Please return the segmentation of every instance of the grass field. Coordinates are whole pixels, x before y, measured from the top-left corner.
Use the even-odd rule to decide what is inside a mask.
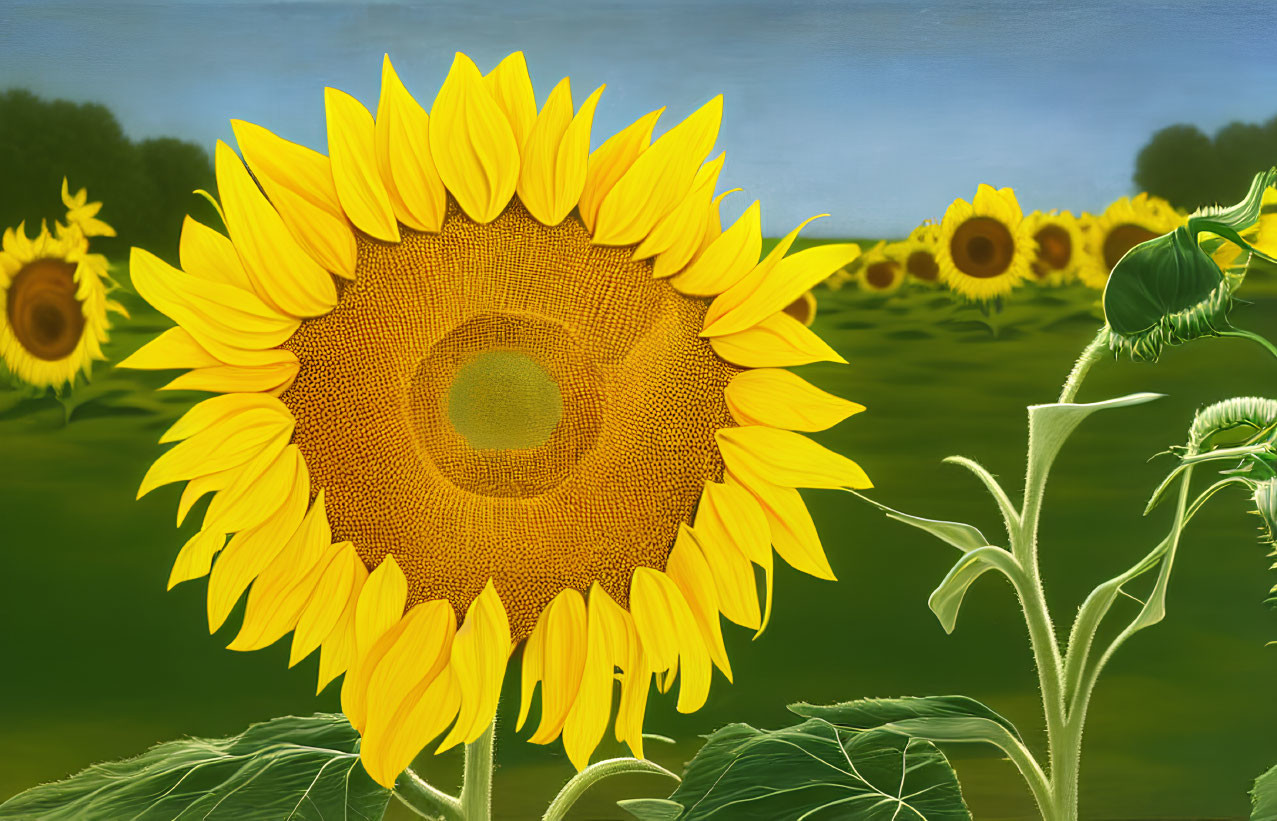
[[[225,650],[239,619],[212,637],[206,635],[202,580],[164,592],[170,561],[192,528],[173,529],[176,485],[133,501],[160,432],[200,394],[153,394],[170,375],[118,372],[100,363],[93,380],[66,404],[0,391],[0,614],[0,705],[0,798],[100,760],[136,754],[154,742],[186,734],[223,735],[274,715],[337,709],[336,687],[314,697],[315,658],[288,672],[284,645],[245,655]],[[1025,632],[1008,587],[987,579],[972,589],[954,635],[946,637],[925,602],[953,560],[947,548],[836,491],[805,491],[840,582],[823,582],[779,568],[774,622],[758,641],[737,627],[725,630],[737,683],[717,680],[706,709],[689,717],[674,713],[671,697],[652,695],[647,730],[679,739],[674,748],[653,747],[652,757],[675,770],[699,746],[697,737],[733,720],[771,727],[787,722],[786,703],[874,696],[966,693],[1012,717],[1030,744],[1040,747],[1043,735]],[[851,363],[800,368],[806,378],[869,409],[816,439],[858,460],[875,480],[877,499],[920,516],[968,519],[989,535],[999,531],[995,512],[975,480],[939,460],[957,452],[981,460],[1013,490],[1021,483],[1026,404],[1053,400],[1073,360],[1098,325],[1093,292],[1047,291],[1011,302],[993,322],[933,291],[873,299],[848,289],[821,293],[816,329]],[[1083,818],[1233,818],[1246,816],[1252,778],[1277,761],[1277,702],[1270,696],[1277,677],[1277,621],[1261,603],[1273,581],[1243,498],[1225,493],[1190,525],[1176,570],[1166,622],[1134,638],[1112,664],[1095,697],[1083,765]],[[1220,339],[1171,351],[1159,365],[1102,362],[1082,391],[1082,402],[1146,389],[1168,394],[1156,404],[1098,415],[1084,425],[1056,465],[1043,520],[1043,574],[1058,619],[1070,619],[1090,586],[1124,568],[1163,535],[1168,511],[1142,519],[1143,501],[1171,463],[1147,458],[1182,440],[1195,407],[1234,394],[1273,393],[1277,364],[1243,342]],[[496,816],[513,820],[539,812],[571,769],[561,748],[527,745],[506,721],[499,726]],[[980,820],[1031,816],[1027,794],[1010,764],[974,750],[957,758],[969,803]],[[619,818],[615,798],[661,794],[662,782],[632,776],[609,785],[578,806],[577,819]],[[130,294],[123,296],[134,317],[114,334],[108,352],[117,361],[169,323]],[[1240,325],[1277,333],[1277,300],[1265,295],[1237,312]],[[459,758],[452,754],[420,764],[441,785],[457,777]],[[504,703],[518,699],[511,675]]]

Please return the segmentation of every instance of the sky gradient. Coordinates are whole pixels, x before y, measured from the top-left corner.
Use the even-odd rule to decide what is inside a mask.
[[[318,150],[326,150],[322,89],[326,84],[347,90],[375,110],[382,54],[388,51],[405,83],[427,110],[456,50],[467,52],[485,71],[512,50],[525,50],[540,102],[562,76],[569,75],[577,104],[600,83],[608,83],[595,117],[594,144],[655,107],[669,106],[658,133],[721,91],[726,105],[718,149],[728,153],[719,188],[745,188],[724,202],[723,215],[730,221],[754,199],[762,199],[765,233],[781,235],[811,213],[831,212],[804,232],[814,236],[889,236],[903,234],[982,182],[1015,187],[1024,208],[1095,210],[1132,190],[1133,157],[1152,132],[1170,123],[1191,122],[1210,133],[1230,120],[1263,121],[1277,114],[1277,3],[1269,1],[1100,3],[1012,2],[641,2],[544,0],[517,10],[506,2],[359,5],[321,2],[205,3],[7,2],[0,10],[0,87],[24,86],[44,96],[106,103],[132,138],[174,134],[212,148],[215,139],[232,140],[229,118],[247,119]]]

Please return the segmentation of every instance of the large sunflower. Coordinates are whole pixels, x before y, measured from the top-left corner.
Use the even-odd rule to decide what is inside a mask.
[[[1034,281],[1045,284],[1060,285],[1070,281],[1084,253],[1084,236],[1078,221],[1069,211],[1057,211],[1047,212],[1035,211],[1024,218],[1029,232],[1036,243],[1036,255],[1030,266]]]
[[[62,183],[62,199],[68,210],[65,224],[55,223],[55,235],[43,223],[38,236],[28,238],[24,224],[4,230],[0,264],[0,357],[15,378],[36,388],[69,386],[80,373],[89,374],[93,360],[104,360],[101,346],[107,341],[110,324],[107,311],[125,314],[123,307],[106,296],[113,287],[105,257],[89,252],[89,237],[115,235],[114,229],[96,217],[102,203],[88,202],[85,188],[71,196],[65,178]]]
[[[178,324],[129,358],[131,368],[189,368],[180,383],[220,394],[193,407],[160,441],[179,442],[149,469],[138,494],[184,479],[179,518],[204,494],[214,493],[199,530],[177,555],[170,584],[208,574],[208,617],[215,631],[251,584],[235,650],[265,647],[292,631],[292,663],[321,647],[319,687],[343,672],[342,709],[364,736],[360,754],[373,777],[387,786],[424,746],[442,735],[438,750],[477,739],[491,725],[509,655],[523,643],[520,728],[541,689],[537,744],[562,739],[573,764],[584,767],[610,721],[615,671],[621,671],[615,735],[641,757],[643,716],[651,677],[681,678],[677,709],[692,712],[705,703],[714,665],[731,678],[718,615],[756,631],[767,623],[773,548],[793,566],[824,579],[833,575],[797,487],[868,487],[859,466],[794,432],[825,429],[863,408],[812,387],[783,367],[842,358],[782,309],[859,253],[855,245],[824,245],[786,257],[797,228],[760,262],[759,204],[720,231],[714,189],[723,155],[705,163],[718,131],[722,98],[715,98],[649,145],[657,110],[588,152],[598,89],[575,112],[567,78],[537,108],[523,56],[515,53],[486,76],[459,53],[427,116],[385,61],[376,118],[344,92],[327,89],[328,157],[240,121],[233,124],[248,170],[227,144],[216,146],[216,175],[229,237],[188,218],[181,235],[181,271],[136,248],[131,269],[139,293]],[[765,572],[765,599],[760,609],[753,564]]]
[[[1086,253],[1079,259],[1078,276],[1086,285],[1099,290],[1103,289],[1114,266],[1135,245],[1170,232],[1183,223],[1185,219],[1166,200],[1141,192],[1134,197],[1118,199],[1109,205],[1103,213],[1090,220],[1086,228]]]
[[[995,189],[987,184],[980,184],[972,202],[959,198],[949,206],[941,224],[936,254],[941,280],[952,290],[969,299],[985,301],[1007,294],[1029,275],[1029,265],[1035,250],[1034,242],[1014,193],[1010,188]]]

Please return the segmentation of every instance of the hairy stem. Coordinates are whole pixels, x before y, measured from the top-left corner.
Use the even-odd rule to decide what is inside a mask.
[[[1221,336],[1245,339],[1255,342],[1265,349],[1269,354],[1277,358],[1277,348],[1267,339],[1261,335],[1244,329],[1236,328],[1219,332]]]
[[[479,738],[465,746],[464,778],[460,802],[463,821],[491,821],[491,793],[494,753],[494,731],[496,718]]]
[[[395,785],[394,794],[398,800],[421,817],[446,821],[464,821],[461,804],[457,798],[438,789],[429,784],[409,767],[400,777]]]
[[[1091,367],[1099,358],[1108,345],[1109,339],[1109,331],[1108,326],[1104,325],[1079,356],[1066,380],[1058,400],[1061,403],[1072,403],[1082,383]]]
[[[575,775],[560,791],[548,808],[543,817],[543,821],[562,821],[575,803],[587,790],[599,781],[613,775],[643,772],[668,776],[677,782],[681,781],[680,777],[652,762],[642,759],[623,757],[596,762]]]

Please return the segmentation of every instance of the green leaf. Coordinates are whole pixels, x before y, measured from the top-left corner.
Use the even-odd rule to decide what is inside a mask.
[[[1274,766],[1257,778],[1251,791],[1252,807],[1250,821],[1277,821],[1277,766]]]
[[[239,735],[221,739],[187,739],[159,744],[136,758],[92,766],[67,779],[29,789],[0,805],[0,820],[85,821],[184,821],[198,819],[205,821],[371,821],[382,817],[392,792],[373,782],[359,763],[359,735],[341,714],[317,714],[306,717],[284,717],[253,725]]]
[[[1105,318],[1113,332],[1124,338],[1135,337],[1160,326],[1171,317],[1208,302],[1223,282],[1224,277],[1219,268],[1198,244],[1187,226],[1180,226],[1170,233],[1139,244],[1129,250],[1115,266],[1104,290],[1103,301]]]
[[[858,730],[873,730],[887,725],[920,718],[952,718],[963,717],[984,719],[999,724],[1018,738],[1013,723],[977,700],[961,695],[924,697],[905,697],[886,699],[862,699],[830,705],[813,705],[801,702],[789,706],[789,710],[804,718],[819,718],[841,727]]]
[[[963,800],[956,776],[944,755],[931,743],[881,731],[864,732],[840,728],[818,718],[775,731],[761,731],[745,724],[733,724],[715,732],[687,766],[683,782],[670,799],[686,808],[677,821],[705,820],[773,821],[783,818],[855,819],[859,821],[969,821],[971,816]]]
[[[1020,571],[1020,566],[1012,555],[1000,547],[986,546],[967,553],[958,560],[928,599],[928,606],[937,617],[946,633],[952,633],[955,628],[957,615],[968,588],[987,571],[996,569],[1013,579]]]
[[[684,807],[679,803],[665,799],[643,798],[639,799],[629,799],[618,801],[617,805],[640,821],[674,821],[684,812]]]
[[[1065,442],[1082,421],[1097,411],[1138,405],[1162,398],[1162,394],[1143,392],[1094,403],[1057,403],[1037,405],[1028,407],[1029,423],[1029,480],[1025,483],[1032,488],[1035,477],[1044,479],[1049,468]]]
[[[988,541],[976,527],[964,523],[929,519],[909,515],[893,509],[869,497],[854,491],[848,491],[885,512],[888,517],[920,529],[965,552],[989,545]]]

